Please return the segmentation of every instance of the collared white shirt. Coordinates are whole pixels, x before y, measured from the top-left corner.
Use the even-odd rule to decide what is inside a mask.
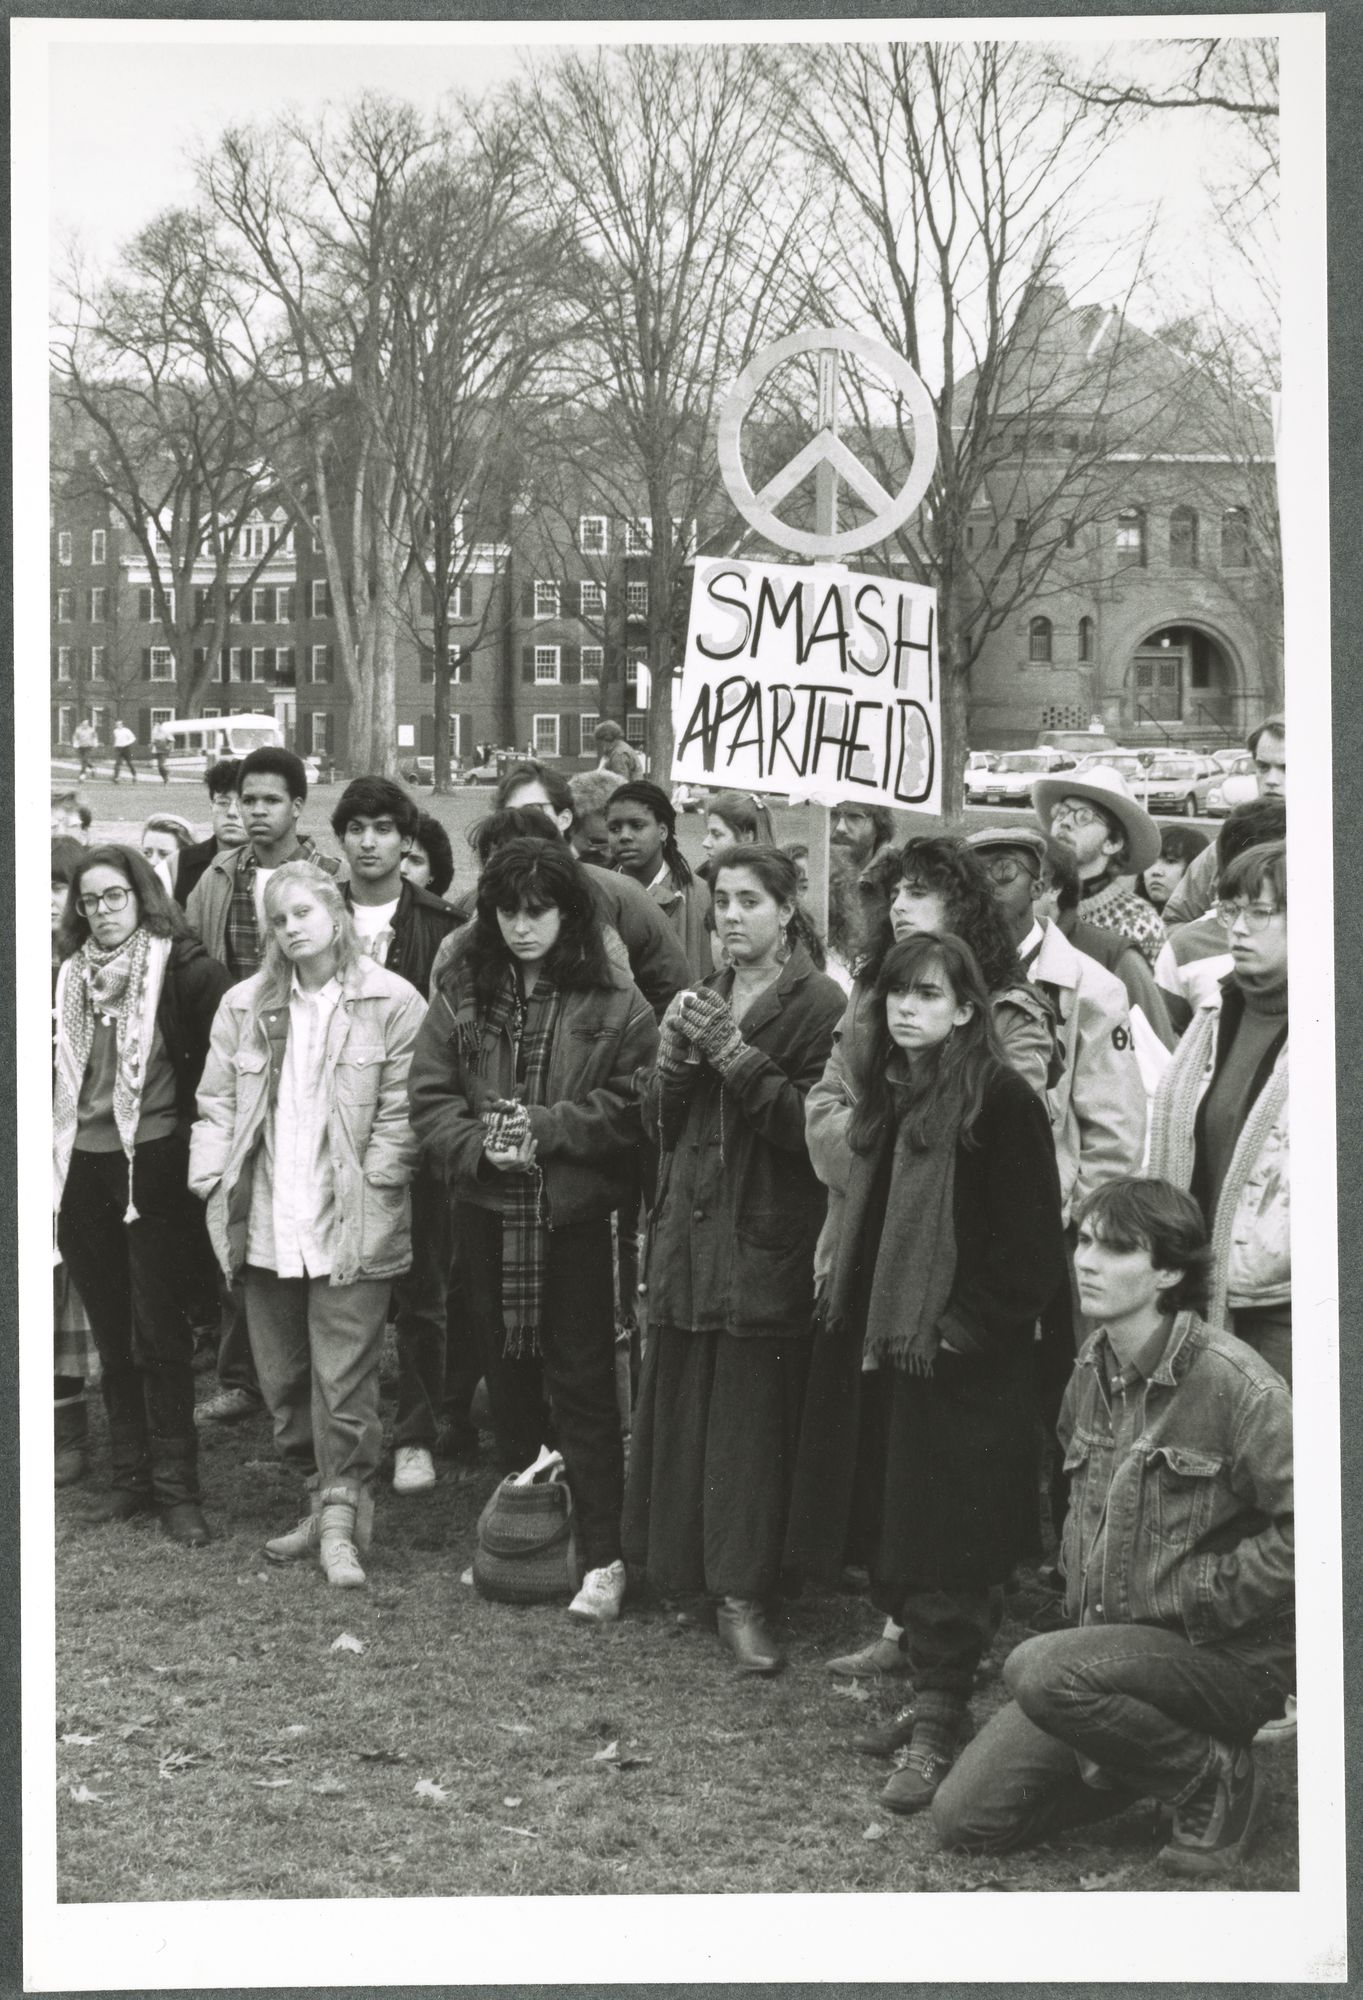
[[[1045,934],[1041,921],[1034,920],[1031,928],[1026,936],[1017,947],[1018,958],[1030,973],[1031,962],[1041,947]]]
[[[320,1277],[330,1275],[335,1215],[334,1184],[327,1129],[331,1098],[326,1057],[328,1030],[342,993],[339,981],[334,977],[314,993],[301,988],[295,971],[289,995],[289,1028],[275,1109],[268,1119],[254,1177],[248,1231],[247,1260],[286,1277]]]

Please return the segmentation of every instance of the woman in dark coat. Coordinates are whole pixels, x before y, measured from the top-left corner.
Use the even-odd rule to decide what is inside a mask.
[[[194,1420],[193,1331],[185,1316],[186,1248],[196,1223],[187,1189],[188,1135],[214,1018],[229,975],[188,933],[185,919],[144,857],[126,846],[86,849],[73,872],[59,939],[64,956],[56,989],[53,1172],[58,1246],[90,1319],[99,1354],[112,1457],[112,1491],[86,1518],[119,1521],[155,1510],[167,1535],[188,1547],[210,1539],[200,1505]]]
[[[646,1087],[646,1120],[661,1144],[660,1173],[648,1257],[649,1332],[634,1426],[625,1538],[627,1560],[646,1567],[651,1584],[666,1594],[718,1599],[718,1629],[742,1667],[761,1674],[778,1671],[783,1659],[765,1623],[765,1603],[777,1590],[792,1465],[810,1343],[813,1255],[827,1199],[809,1163],[804,1133],[804,1093],[821,1073],[844,1002],[840,987],[815,969],[799,937],[798,883],[793,863],[772,847],[722,849],[714,868],[714,915],[727,964],[697,991],[679,994],[664,1018],[657,1067]]]
[[[954,1758],[975,1671],[989,1636],[989,1594],[1019,1560],[1036,1552],[1037,1512],[1030,1367],[1034,1323],[1064,1275],[1061,1206],[1053,1143],[1044,1102],[1003,1059],[979,965],[959,937],[922,934],[892,946],[876,978],[872,1048],[849,1133],[851,1161],[844,1217],[815,1343],[787,1548],[794,1567],[835,1577],[842,1560],[858,1453],[876,1469],[880,1526],[871,1566],[874,1601],[903,1626],[917,1703],[907,1765],[891,1779],[884,1801],[901,1812],[925,1808]]]

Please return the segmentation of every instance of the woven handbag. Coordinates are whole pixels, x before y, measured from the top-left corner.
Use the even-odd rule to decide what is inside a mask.
[[[472,1569],[475,1587],[487,1600],[515,1604],[562,1602],[572,1598],[582,1582],[582,1566],[571,1492],[558,1471],[550,1478],[523,1485],[515,1484],[515,1475],[509,1475],[497,1486],[480,1515]]]

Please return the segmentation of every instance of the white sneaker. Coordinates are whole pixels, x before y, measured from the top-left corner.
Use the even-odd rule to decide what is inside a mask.
[[[431,1491],[437,1483],[432,1453],[428,1448],[417,1445],[396,1447],[392,1485],[394,1492],[407,1495]]]
[[[608,1566],[591,1570],[585,1575],[580,1589],[569,1607],[570,1615],[596,1622],[613,1622],[619,1618],[626,1587],[626,1574],[623,1562],[618,1560]]]
[[[1297,1698],[1295,1694],[1285,1696],[1285,1711],[1282,1717],[1271,1719],[1262,1726],[1253,1739],[1254,1746],[1271,1747],[1295,1740],[1297,1732]]]

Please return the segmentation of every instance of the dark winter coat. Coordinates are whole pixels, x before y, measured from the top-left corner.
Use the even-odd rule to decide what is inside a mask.
[[[219,851],[219,846],[215,835],[205,840],[182,850],[177,857],[173,893],[175,901],[183,910],[186,906],[189,896]]]
[[[210,956],[196,937],[173,937],[157,1011],[157,1026],[175,1073],[177,1116],[187,1133],[196,1116],[196,1094],[209,1048],[213,1024],[221,998],[232,982],[226,967]]]
[[[953,1196],[955,1277],[940,1324],[943,1339],[966,1352],[937,1351],[931,1375],[881,1369],[879,1381],[862,1374],[863,1320],[872,1259],[877,1255],[891,1164],[888,1143],[878,1172],[850,1186],[844,1225],[861,1237],[864,1277],[861,1313],[817,1328],[791,1510],[787,1560],[805,1573],[835,1579],[842,1565],[853,1505],[861,1427],[872,1395],[880,1402],[884,1461],[879,1487],[880,1550],[872,1572],[906,1586],[973,1588],[997,1581],[1035,1544],[1038,1523],[1031,1374],[1034,1324],[1065,1277],[1060,1188],[1046,1106],[1014,1070],[1000,1068],[989,1083],[971,1144],[957,1144]]]
[[[404,880],[392,922],[393,941],[386,967],[405,979],[419,991],[424,999],[429,997],[434,963],[439,947],[450,933],[461,926],[461,916],[452,906],[430,892]],[[353,907],[352,887],[347,883],[344,893],[348,906]]]
[[[814,1252],[828,1198],[809,1161],[804,1119],[804,1096],[823,1071],[845,1000],[840,986],[816,970],[803,946],[796,948],[776,982],[759,997],[739,1024],[750,1051],[723,1084],[707,1063],[692,1067],[678,1084],[653,1073],[646,1088],[646,1119],[662,1148],[647,1267],[650,1319],[656,1323],[698,1330],[786,1337],[808,1331],[812,1312]],[[734,974],[725,970],[704,983],[730,999]]]

